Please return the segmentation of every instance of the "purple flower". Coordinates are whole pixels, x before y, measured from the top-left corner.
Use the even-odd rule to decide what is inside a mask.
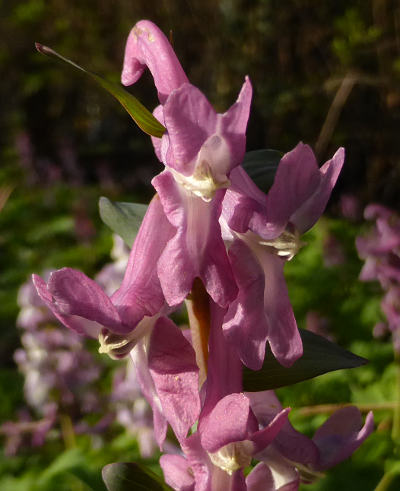
[[[198,374],[199,370],[196,362],[195,353],[191,345],[186,339],[181,330],[168,318],[160,317],[157,321],[150,335],[142,338],[131,352],[131,356],[137,373],[137,379],[144,395],[151,406],[153,411],[154,433],[157,442],[162,449],[166,434],[168,422],[171,426],[180,441],[185,438],[190,428],[197,420],[200,410],[200,402]]]
[[[101,351],[109,353],[117,358],[128,354],[135,344],[143,335],[151,330],[158,316],[166,306],[160,283],[151,258],[158,256],[172,234],[173,229],[165,217],[159,200],[156,196],[150,204],[131,252],[123,280],[119,289],[109,297],[104,292],[98,284],[79,271],[68,268],[64,268],[51,274],[47,284],[38,275],[33,275],[33,280],[39,295],[57,318],[67,327],[77,332],[94,338],[99,337],[102,345]],[[154,240],[155,225],[160,236],[158,240]]]
[[[250,406],[250,400],[242,391],[241,372],[242,366],[235,349],[227,343],[222,330],[222,322],[225,311],[214,302],[210,302],[210,314],[211,320],[209,346],[208,375],[204,388],[205,392],[204,402],[198,416],[197,431],[187,438],[183,435],[178,438],[185,456],[164,455],[160,461],[167,483],[175,489],[200,489],[204,490],[219,489],[246,489],[243,469],[249,466],[253,457],[270,445],[286,421],[288,410],[283,410],[264,428],[260,428]],[[190,400],[190,391],[181,392],[181,403],[185,408]],[[193,391],[198,390],[197,380],[192,379]]]
[[[319,168],[313,153],[309,146],[299,143],[295,149],[283,156],[279,164],[272,187],[266,196],[255,185],[241,167],[234,169],[231,174],[232,185],[225,194],[221,223],[225,240],[230,243],[229,256],[239,290],[238,296],[229,306],[224,323],[224,329],[228,338],[237,348],[243,363],[252,369],[260,369],[264,358],[266,340],[270,344],[273,354],[282,365],[289,366],[302,355],[302,346],[283,275],[284,263],[296,254],[301,245],[299,236],[312,227],[323,212],[343,164],[345,150],[339,149],[332,159]]]
[[[178,490],[186,489],[191,490],[234,489],[239,491],[248,489],[246,485],[243,470],[250,465],[252,458],[269,446],[287,420],[287,410],[282,411],[267,427],[260,429],[251,411],[249,399],[241,392],[224,397],[214,408],[201,430],[193,434],[182,443],[182,448],[186,457],[175,455],[165,455],[161,457],[160,462],[167,484]]]
[[[195,277],[201,278],[210,296],[223,307],[237,296],[237,290],[222,238],[218,220],[225,190],[230,184],[229,177],[231,170],[241,162],[245,148],[245,134],[252,92],[250,82],[246,79],[237,101],[225,114],[217,114],[203,94],[189,82],[167,39],[155,25],[148,21],[140,21],[133,28],[127,41],[122,78],[123,84],[129,85],[137,81],[146,66],[151,70],[161,105],[153,112],[167,130],[161,139],[152,138],[157,156],[165,164],[165,170],[151,181],[160,197],[164,212],[175,231],[173,237],[168,239],[166,246],[157,259],[157,270],[164,296],[169,305],[176,305],[182,302],[191,290]]]
[[[256,484],[261,485],[264,479],[273,484],[267,489],[272,491],[289,489],[297,490],[300,481],[311,482],[321,476],[321,472],[333,467],[350,456],[373,431],[373,417],[372,412],[368,413],[364,425],[360,411],[356,407],[350,406],[336,411],[315,433],[312,440],[295,430],[288,420],[270,446],[256,457],[264,462],[256,466],[247,478],[247,482],[253,486],[247,489],[257,489]],[[256,393],[246,393],[251,402],[251,407],[261,426],[266,426],[279,414],[282,408],[273,391],[265,391]]]
[[[367,236],[359,236],[356,240],[356,244],[359,254],[365,261],[359,277],[361,281],[378,280],[386,293],[381,302],[381,308],[387,319],[387,327],[382,323],[377,324],[374,329],[374,336],[382,336],[387,330],[391,331],[395,351],[400,352],[399,334],[400,330],[400,256],[399,252],[400,242],[400,218],[395,212],[381,205],[373,204],[366,207],[364,215],[367,220],[375,220],[374,225]]]

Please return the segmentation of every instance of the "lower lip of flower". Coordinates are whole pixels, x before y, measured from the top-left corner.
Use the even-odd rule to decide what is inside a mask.
[[[252,454],[252,442],[246,440],[239,442],[230,443],[213,453],[209,453],[209,456],[213,464],[231,475],[236,471],[247,467],[251,464]]]

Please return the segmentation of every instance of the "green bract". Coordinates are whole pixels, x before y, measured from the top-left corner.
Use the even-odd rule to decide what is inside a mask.
[[[173,489],[163,483],[161,479],[149,469],[146,466],[134,463],[113,463],[105,466],[102,471],[103,479],[106,485],[108,491],[168,491]]]
[[[323,337],[306,330],[299,329],[303,345],[303,356],[294,362],[292,366],[288,368],[281,365],[275,358],[268,347],[267,348],[264,362],[262,367],[259,371],[254,371],[244,367],[243,374],[243,386],[245,391],[258,391],[275,389],[281,387],[290,385],[319,376],[328,372],[342,369],[353,368],[366,364],[369,361],[342,348]]]
[[[133,243],[145,214],[149,206],[147,205],[137,203],[113,202],[104,196],[99,199],[99,209],[100,215],[104,223],[111,228],[114,232],[120,236],[129,247],[132,247]]]
[[[66,58],[47,46],[44,46],[39,43],[35,43],[37,50],[41,53],[58,59],[65,62],[88,75],[92,78],[102,87],[118,100],[139,127],[146,133],[152,136],[161,137],[165,131],[165,127],[155,118],[147,108],[140,103],[140,101],[120,86],[103,78],[98,75],[83,68],[74,62]]]

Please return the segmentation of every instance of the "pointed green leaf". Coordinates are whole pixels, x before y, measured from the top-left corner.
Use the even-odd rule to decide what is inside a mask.
[[[294,384],[326,373],[332,371],[349,368],[354,368],[365,364],[369,361],[344,349],[324,338],[306,330],[300,329],[300,334],[302,339],[304,352],[302,357],[298,360],[289,368],[283,367],[274,357],[268,346],[267,347],[265,359],[263,366],[260,370],[256,371],[245,368],[243,372],[243,383],[245,391],[260,391],[273,389]]]
[[[110,227],[114,232],[120,236],[129,247],[132,247],[134,241],[148,207],[148,205],[136,203],[118,202],[113,202],[104,196],[99,199],[99,209],[100,215],[104,223]]]
[[[267,149],[261,149],[263,150],[250,151],[245,154],[242,164],[243,167],[258,187],[265,193],[269,190],[273,183],[276,171],[283,154],[277,150]]]
[[[74,62],[66,58],[47,46],[44,46],[39,43],[35,43],[36,49],[41,53],[62,61],[87,74],[119,101],[135,122],[144,132],[152,136],[161,137],[165,131],[165,127],[157,120],[147,108],[140,103],[140,101],[128,92],[121,86],[102,78],[98,75],[83,68]]]
[[[149,469],[143,465],[135,463],[111,463],[102,468],[102,476],[108,491],[168,491],[172,489],[164,483],[158,476]]]

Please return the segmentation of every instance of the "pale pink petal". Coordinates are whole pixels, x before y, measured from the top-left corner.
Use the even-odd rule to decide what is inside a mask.
[[[208,371],[206,385],[206,396],[199,422],[199,430],[201,430],[201,426],[218,402],[224,397],[233,393],[240,393],[242,390],[242,364],[239,358],[235,347],[228,343],[222,330],[222,324],[224,316],[226,310],[220,307],[213,302],[210,302],[210,307],[211,321],[209,343]]]
[[[153,179],[152,183],[158,192],[166,215],[171,224],[176,228],[175,236],[169,241],[162,253],[158,262],[157,270],[163,293],[168,304],[173,305],[181,303],[191,290],[195,277],[200,277],[211,297],[218,303],[224,307],[238,294],[223,240],[221,236],[221,230],[218,221],[223,193],[219,190],[211,202],[207,202],[189,192],[182,191],[169,171],[165,171]]]
[[[57,319],[68,328],[76,332],[81,335],[85,335],[97,339],[99,334],[102,330],[103,326],[95,322],[89,321],[73,315],[64,315],[59,312],[57,307],[54,302],[52,296],[48,290],[46,282],[38,275],[32,275],[32,280],[39,296]]]
[[[321,178],[315,157],[310,147],[300,142],[294,149],[283,156],[279,164],[274,180],[273,184],[267,195],[267,210],[266,221],[271,223],[280,228],[280,232],[283,231],[293,214],[313,195],[320,184]],[[266,231],[261,230],[253,230],[259,235],[267,239],[270,238]]]
[[[126,271],[120,288],[112,295],[111,299],[125,323],[130,325],[132,329],[145,315],[150,317],[159,313],[165,304],[165,300],[157,273],[157,261],[166,245],[173,235],[174,229],[165,216],[159,197],[156,195],[151,202],[142,223],[130,254]]]
[[[236,348],[243,363],[251,369],[256,370],[260,369],[264,360],[266,341],[268,337],[268,326],[264,306],[264,299],[265,279],[263,270],[251,251],[243,241],[237,239],[229,249],[229,257],[234,272],[235,280],[239,288],[239,293],[237,297],[229,306],[223,323],[224,334],[232,345]]]
[[[212,473],[212,487],[209,491],[218,490],[241,491],[247,491],[245,479],[242,469],[239,469],[230,475],[225,471],[216,466],[215,466]]]
[[[229,340],[236,348],[244,364],[252,369],[260,369],[264,360],[265,350],[265,341],[268,340],[273,354],[282,365],[289,366],[302,355],[302,344],[290,302],[283,272],[284,261],[267,250],[259,249],[256,257],[245,244],[237,240],[233,244],[229,253],[236,280],[239,287],[239,295],[230,305],[224,320],[224,328],[225,334]]]
[[[217,114],[205,96],[199,89],[189,84],[185,84],[171,94],[164,105],[164,122],[168,132],[168,136],[170,143],[165,164],[186,176],[193,175],[196,157],[201,147],[210,135],[214,135],[217,124]]]
[[[97,322],[106,328],[118,334],[124,334],[130,330],[129,325],[123,324],[117,310],[109,298],[103,291],[98,284],[79,271],[68,268],[64,268],[51,274],[48,283],[48,290],[58,311],[62,315],[72,315],[79,316]]]
[[[200,406],[198,374],[199,370],[196,363],[194,350],[182,333],[171,320],[163,317],[156,322],[150,341],[148,358],[149,368],[163,409],[163,413],[172,427],[179,441],[185,438],[189,429],[198,418],[200,411]]]
[[[336,183],[344,162],[345,153],[343,148],[339,148],[331,160],[327,161],[319,170],[320,176],[320,181],[319,185],[314,192],[309,198],[299,205],[292,215],[290,220],[302,234],[311,228],[322,214],[330,197],[332,190]],[[302,185],[300,180],[299,186]]]
[[[151,72],[158,91],[160,102],[164,103],[167,97],[172,91],[188,81],[172,47],[167,38],[157,26],[148,20],[141,20],[134,26],[129,34],[125,50],[124,62],[121,80],[124,85],[130,85],[136,82],[141,76],[144,70],[147,66]]]
[[[254,446],[253,454],[255,455],[262,451],[273,442],[282,429],[288,422],[288,414],[290,411],[289,407],[280,411],[265,428],[254,433],[248,438],[253,442]]]
[[[211,484],[213,466],[207,453],[204,449],[201,444],[199,432],[197,431],[181,443],[182,449],[186,457],[190,464],[190,467],[194,475],[196,485],[195,488],[196,491],[212,491],[212,482]]]
[[[220,133],[225,138],[229,145],[232,158],[231,161],[231,169],[237,165],[242,161],[245,152],[246,136],[246,129],[249,116],[252,96],[252,87],[249,79],[247,76],[243,85],[237,100],[230,108],[227,112],[222,115],[221,120],[221,126]]]
[[[250,406],[248,398],[242,393],[237,393],[226,396],[217,403],[201,427],[201,442],[204,448],[209,452],[215,452],[224,446],[230,443],[245,440],[248,434],[248,423]]]
[[[269,468],[265,464],[261,462],[254,467],[246,479],[247,491],[276,491],[276,490],[272,474]]]
[[[264,309],[269,328],[268,333],[268,339],[272,352],[277,360],[284,366],[291,366],[303,353],[302,343],[288,295],[288,291],[283,273],[284,261],[277,256],[268,253],[268,251],[264,251],[261,260],[265,275]]]
[[[264,463],[269,469],[271,473],[273,481],[273,486],[271,489],[274,491],[297,491],[300,483],[300,477],[294,463],[291,462],[285,458],[275,449],[273,445],[269,445],[264,451],[257,455],[257,459],[262,459]]]
[[[335,412],[316,432],[312,440],[320,450],[320,459],[317,466],[317,470],[325,470],[348,458],[362,443],[372,432],[374,428],[373,416],[372,412],[369,412],[363,426],[362,416],[358,408],[353,406],[343,408]]]
[[[276,449],[286,458],[294,462],[298,462],[307,465],[313,465],[318,461],[319,455],[318,448],[312,440],[296,430],[291,424],[288,419],[275,438],[273,444]],[[278,399],[273,391],[262,391],[260,392],[246,392],[246,396],[250,399],[251,408],[261,426],[268,426],[271,422],[281,411],[282,407]]]
[[[161,456],[160,463],[164,476],[165,482],[175,490],[178,491],[193,491],[195,488],[194,478],[190,470],[189,463],[184,456],[167,454]]]
[[[275,224],[267,223],[265,217],[266,195],[259,189],[240,165],[232,170],[230,175],[231,187],[226,190],[223,202],[223,217],[231,229],[240,233],[246,233],[249,228],[263,228],[263,231],[267,227],[271,236],[277,236],[280,232],[280,225],[275,229]],[[253,227],[250,224],[251,221],[260,222]]]
[[[152,408],[153,414],[154,435],[158,445],[162,450],[166,435],[168,424],[163,412],[162,406],[153,381],[148,365],[148,359],[145,347],[146,341],[145,339],[141,339],[132,350],[130,354],[134,365],[136,369],[137,379],[144,396]]]

